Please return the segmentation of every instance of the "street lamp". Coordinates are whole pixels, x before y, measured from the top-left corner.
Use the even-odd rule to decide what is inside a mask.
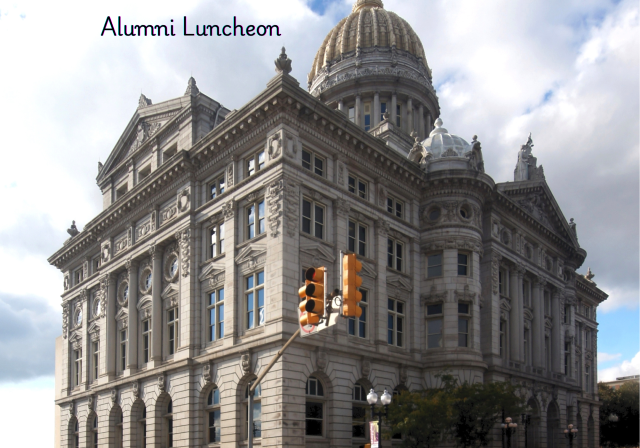
[[[392,396],[388,392],[386,388],[380,399],[381,404],[384,405],[384,412],[380,411],[376,412],[375,407],[378,401],[378,396],[372,388],[367,396],[367,401],[371,406],[371,417],[373,421],[377,416],[378,422],[378,430],[382,429],[381,428],[381,424],[382,416],[388,419],[388,407],[392,400]]]
[[[614,423],[618,422],[619,418],[616,414],[613,413],[609,415],[608,420],[613,423]]]
[[[564,432],[565,436],[569,441],[569,447],[571,448],[572,446],[573,439],[577,437],[577,435],[578,429],[573,427],[573,424],[569,424],[565,430],[564,428]]]
[[[527,429],[530,424],[530,421],[531,415],[527,414],[521,414],[521,422],[524,426],[524,433],[525,441],[524,448],[528,448],[528,431]]]
[[[517,423],[514,423],[510,417],[507,417],[501,425],[503,436],[503,442],[505,434],[507,443],[506,448],[511,448],[511,437],[513,433],[515,433],[517,427]]]

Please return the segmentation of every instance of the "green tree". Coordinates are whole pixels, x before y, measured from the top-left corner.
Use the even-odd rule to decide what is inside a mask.
[[[605,448],[630,447],[635,447],[639,446],[640,421],[639,408],[639,403],[640,387],[637,381],[625,383],[617,390],[605,385],[601,383],[598,384],[598,392],[602,405],[600,409],[600,445]],[[613,422],[608,418],[614,413],[618,418],[618,422]]]
[[[388,421],[393,431],[386,433],[387,438],[391,433],[402,435],[402,446],[406,448],[430,448],[438,445],[446,434],[450,424],[450,404],[447,395],[443,389],[432,389],[416,392],[405,391],[395,396],[389,408]]]

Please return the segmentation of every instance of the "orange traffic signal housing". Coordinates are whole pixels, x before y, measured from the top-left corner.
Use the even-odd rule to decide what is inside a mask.
[[[362,264],[357,259],[355,254],[343,255],[343,315],[349,317],[360,317],[362,313],[362,309],[358,305],[362,298],[362,294],[356,289],[362,285],[362,278],[358,274],[362,268]]]
[[[300,317],[300,324],[303,326],[311,325],[319,323],[320,319],[324,314],[324,277],[325,267],[309,268],[305,273],[305,285],[299,289],[299,296],[302,300],[299,305],[300,310],[304,312]]]

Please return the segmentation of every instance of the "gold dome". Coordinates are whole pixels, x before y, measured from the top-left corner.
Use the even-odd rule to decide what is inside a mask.
[[[427,69],[425,54],[421,41],[408,23],[393,12],[384,10],[382,0],[357,0],[354,4],[351,14],[342,20],[329,32],[317,53],[309,75],[309,83],[313,80],[318,72],[329,63],[340,59],[347,53],[354,52],[358,48],[362,49],[374,47],[394,47],[398,50],[402,50],[420,59]]]

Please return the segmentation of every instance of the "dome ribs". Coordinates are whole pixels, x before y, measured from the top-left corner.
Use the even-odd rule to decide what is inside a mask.
[[[373,8],[375,9],[371,9],[372,24],[373,46],[377,48],[380,44],[379,43],[379,32],[377,13],[377,9]]]
[[[392,22],[390,14],[385,10],[381,8],[380,13],[384,16],[387,26],[387,31],[389,39],[389,46],[394,47],[392,46],[397,46],[395,33],[394,28],[394,26]]]

